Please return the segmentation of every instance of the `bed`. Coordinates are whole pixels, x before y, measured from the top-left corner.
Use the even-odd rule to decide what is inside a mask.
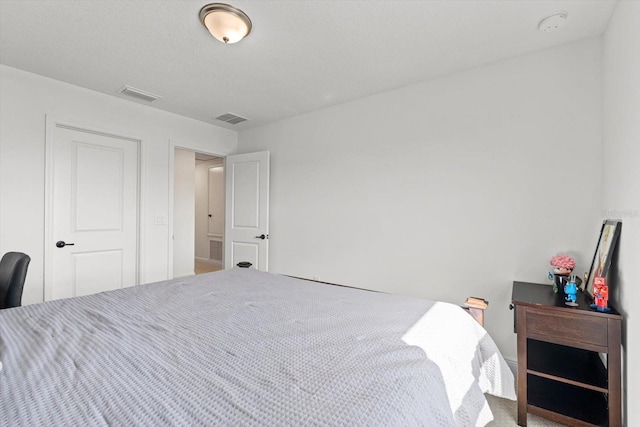
[[[149,284],[82,297],[53,301],[0,311],[0,425],[92,425],[96,426],[169,425],[270,425],[463,426],[486,425],[492,417],[484,392],[515,400],[514,379],[499,350],[487,332],[459,307],[451,304],[323,284],[242,268]]]

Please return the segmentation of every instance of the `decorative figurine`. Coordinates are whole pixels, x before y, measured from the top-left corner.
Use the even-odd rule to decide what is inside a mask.
[[[575,262],[573,258],[567,255],[556,255],[550,260],[550,264],[554,267],[553,273],[555,274],[569,276],[575,267]]]
[[[577,301],[576,303],[577,297],[577,293],[578,287],[576,283],[576,276],[571,276],[569,283],[565,285],[564,289],[565,295],[566,293],[565,300],[565,304],[571,306],[578,306]]]
[[[611,309],[607,307],[608,303],[608,285],[606,285],[606,278],[602,277],[594,277],[594,304],[589,305],[591,308],[606,313],[611,311]]]
[[[568,284],[568,277],[575,267],[575,262],[573,258],[567,255],[555,255],[550,261],[551,266],[553,266],[553,274],[549,271],[548,278],[554,281],[553,288],[555,293],[564,291],[564,287]]]

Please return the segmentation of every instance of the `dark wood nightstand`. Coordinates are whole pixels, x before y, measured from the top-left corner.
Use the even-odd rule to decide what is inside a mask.
[[[513,282],[512,303],[515,309],[514,318],[517,336],[518,368],[518,425],[527,426],[527,412],[570,426],[621,426],[621,315],[612,309],[611,313],[601,313],[589,308],[589,301],[583,293],[578,293],[578,307],[566,306],[560,295],[553,292],[552,286],[521,282]]]

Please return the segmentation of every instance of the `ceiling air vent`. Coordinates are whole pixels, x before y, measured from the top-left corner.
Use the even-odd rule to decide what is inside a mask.
[[[121,94],[140,100],[147,102],[153,102],[158,100],[163,98],[162,97],[130,86],[124,85],[119,91]]]
[[[234,125],[249,120],[231,113],[227,113],[220,116],[216,117],[216,119],[224,122],[229,123]]]

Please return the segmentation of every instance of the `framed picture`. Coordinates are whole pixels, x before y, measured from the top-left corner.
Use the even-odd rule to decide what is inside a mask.
[[[605,220],[602,225],[597,245],[585,286],[585,292],[593,299],[594,281],[594,277],[607,277],[620,232],[622,223],[617,220]]]

